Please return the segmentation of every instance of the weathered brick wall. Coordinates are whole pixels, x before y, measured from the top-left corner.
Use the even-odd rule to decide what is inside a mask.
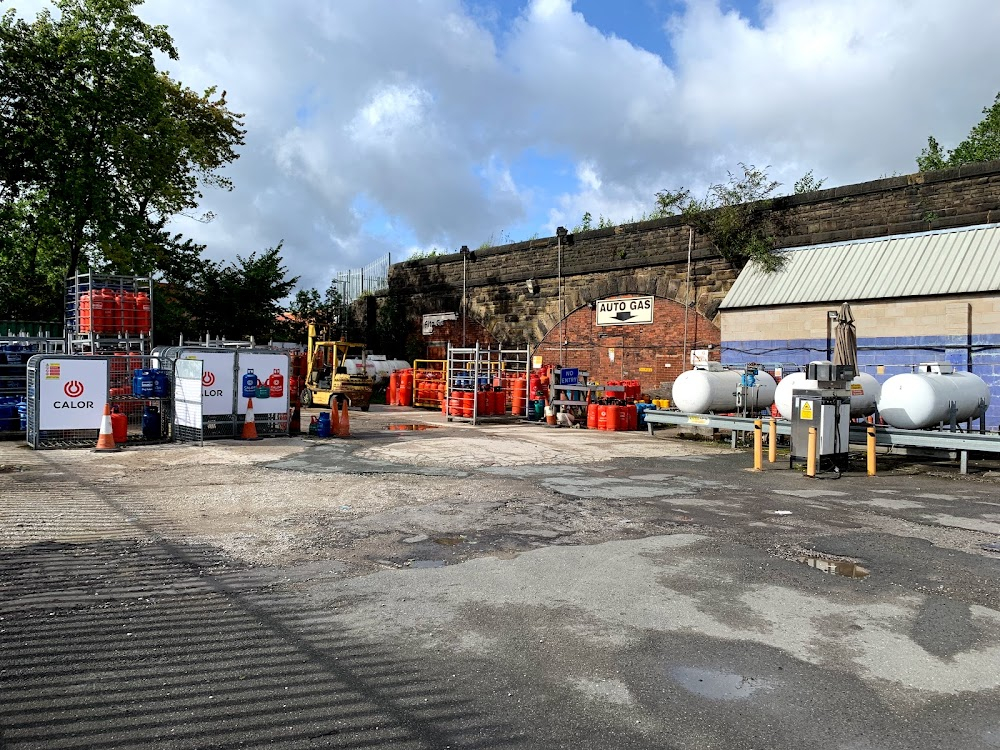
[[[689,232],[680,217],[664,219],[576,234],[560,251],[555,237],[474,251],[467,261],[459,253],[397,264],[390,269],[390,293],[405,310],[412,324],[424,313],[460,310],[464,267],[469,303],[469,318],[480,321],[502,344],[536,346],[560,320],[557,279],[561,269],[564,297],[561,313],[567,315],[591,301],[620,294],[651,294],[684,304],[686,263]],[[778,199],[773,207],[786,231],[777,240],[778,247],[792,247],[1000,221],[1000,160],[938,172],[890,178]],[[693,249],[691,297],[698,312],[715,322],[719,306],[739,272],[714,251],[707,239],[696,237]],[[527,290],[528,279],[534,280],[535,292]]]

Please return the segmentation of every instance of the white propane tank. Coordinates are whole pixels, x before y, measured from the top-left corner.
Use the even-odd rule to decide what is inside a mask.
[[[354,376],[365,375],[374,379],[376,376],[376,368],[374,362],[367,360],[363,363],[361,359],[353,359],[349,358],[344,360],[344,365],[348,375]]]
[[[737,411],[737,394],[740,389],[742,372],[737,370],[707,369],[699,368],[682,373],[673,384],[672,396],[675,406],[681,411],[691,413],[725,413]],[[751,401],[748,405],[749,411],[757,411],[768,407],[773,401],[776,384],[772,376],[762,369],[755,378],[755,385],[748,394]]]
[[[377,383],[387,383],[392,372],[396,370],[410,369],[410,365],[407,361],[381,358],[369,358],[368,363],[375,366],[375,379]]]
[[[954,402],[957,411],[955,421],[960,424],[976,415],[982,402],[988,407],[990,402],[990,391],[985,382],[973,373],[952,371],[951,365],[946,363],[927,363],[919,365],[920,371],[892,376],[883,384],[878,403],[880,416],[890,426],[902,429],[923,429],[941,424],[951,424],[951,406]]]
[[[875,412],[881,387],[877,380],[871,375],[867,373],[861,373],[851,381],[851,408],[850,415],[852,419],[869,416]],[[784,377],[778,382],[774,397],[775,403],[782,417],[790,420],[792,416],[793,389],[802,389],[806,387],[803,382],[807,380],[806,372],[794,372]]]

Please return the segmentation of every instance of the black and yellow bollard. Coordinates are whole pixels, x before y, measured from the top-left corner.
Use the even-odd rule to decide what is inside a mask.
[[[876,431],[874,425],[869,425],[867,429],[867,473],[870,478],[876,476]]]
[[[772,416],[769,422],[769,436],[768,459],[769,463],[775,463],[777,456],[777,424],[776,419]]]
[[[817,430],[815,427],[810,427],[808,433],[807,463],[806,476],[813,478],[816,476],[817,462],[817,445],[818,441]]]
[[[757,419],[754,423],[754,471],[763,471],[762,460],[763,453],[762,448],[762,419]]]

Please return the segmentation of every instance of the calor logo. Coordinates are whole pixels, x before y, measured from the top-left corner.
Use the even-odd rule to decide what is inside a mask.
[[[75,380],[71,380],[66,383],[63,390],[67,397],[72,398],[77,398],[83,395],[84,391],[84,385],[82,382]]]
[[[203,372],[202,382],[204,387],[210,387],[214,384],[216,379],[213,373],[209,371]]]

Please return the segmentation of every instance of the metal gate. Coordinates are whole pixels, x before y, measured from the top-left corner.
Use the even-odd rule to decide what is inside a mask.
[[[204,361],[193,359],[179,359],[174,362],[173,379],[174,418],[173,429],[174,439],[179,442],[195,442],[204,445],[203,412],[203,377]]]

